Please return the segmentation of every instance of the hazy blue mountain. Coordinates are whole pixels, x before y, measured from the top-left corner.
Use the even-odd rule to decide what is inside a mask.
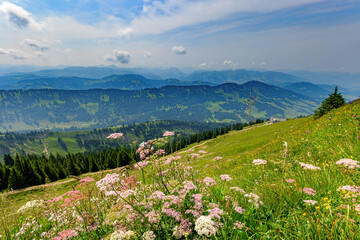
[[[88,128],[94,126],[98,127],[161,119],[197,121],[208,122],[222,122],[226,123],[243,121],[247,120],[246,104],[244,103],[252,91],[256,97],[256,104],[251,110],[251,115],[256,118],[268,118],[272,116],[283,117],[293,117],[312,114],[314,109],[319,105],[319,101],[307,96],[284,89],[256,81],[252,81],[241,85],[230,83],[214,86],[168,86],[157,88],[138,90],[95,89],[89,90],[54,90],[50,89],[34,90],[0,90],[0,131],[9,130],[20,130],[46,128],[68,128],[72,126]]]
[[[195,72],[186,76],[183,80],[192,81],[205,81],[210,82],[215,84],[219,84],[227,82],[231,82],[235,83],[242,84],[249,81],[260,81],[269,84],[276,85],[280,85],[284,83],[293,82],[298,82],[303,80],[302,78],[283,73],[279,72],[267,71],[261,72],[263,71],[258,71],[246,70],[241,69],[241,70],[214,71],[207,71]]]
[[[285,86],[282,88],[289,90],[305,95],[310,96],[316,98],[325,98],[329,95],[328,94],[332,93],[334,89],[328,90],[330,89],[324,89],[317,85],[313,84],[309,82],[296,82],[298,83],[293,83]]]
[[[136,74],[127,74],[125,75],[114,75],[102,78],[103,79],[93,79],[77,77],[42,77],[30,75],[26,75],[27,79],[26,80],[22,80],[14,84],[0,85],[0,89],[8,90],[11,89],[52,89],[75,90],[82,90],[98,88],[105,89],[109,89],[136,90],[148,88],[156,88],[168,85],[214,85],[206,82],[195,81],[191,82],[187,81],[181,81],[177,79],[156,80],[148,79],[140,75]]]
[[[346,88],[357,88],[357,90],[360,90],[360,73],[335,72],[314,72],[303,70],[301,71],[288,71],[286,72],[290,74],[299,77],[316,84],[337,85],[339,85]]]

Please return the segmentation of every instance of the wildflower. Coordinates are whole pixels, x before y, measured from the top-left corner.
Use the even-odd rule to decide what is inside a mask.
[[[307,205],[315,205],[317,202],[318,201],[312,200],[303,200],[303,202]]]
[[[189,190],[195,189],[196,191],[197,187],[192,181],[183,181],[183,184],[182,182],[184,189]]]
[[[335,164],[340,165],[344,165],[345,167],[349,167],[351,169],[356,168],[360,168],[360,165],[357,164],[360,162],[350,159],[340,159],[340,160],[335,163]]]
[[[200,154],[193,153],[188,155],[191,157],[196,158],[200,157]]]
[[[316,191],[315,190],[311,188],[305,188],[307,187],[303,188],[303,190],[302,191],[307,194],[310,195],[315,195]]]
[[[246,211],[242,208],[238,206],[237,206],[233,209],[240,214],[244,214],[242,213]]]
[[[20,207],[17,211],[18,213],[28,211],[28,210],[37,208],[45,206],[44,205],[44,201],[42,200],[33,200],[28,202],[24,205]]]
[[[175,134],[175,132],[174,131],[170,132],[172,131],[166,131],[163,135],[163,137],[170,136],[174,136]]]
[[[112,188],[116,183],[120,182],[120,175],[118,174],[114,173],[112,174],[108,174],[102,179],[97,182],[96,181],[96,186],[101,190],[99,191],[104,191]]]
[[[322,170],[320,168],[315,166],[311,164],[307,164],[300,162],[299,163],[303,169],[314,170]]]
[[[238,228],[240,230],[245,227],[245,223],[241,223],[240,221],[236,221],[234,224],[233,230],[234,229]]]
[[[263,165],[267,164],[267,161],[265,160],[260,159],[256,159],[251,162],[255,165]]]
[[[295,179],[286,179],[285,181],[289,183],[291,183],[295,182]]]
[[[112,134],[111,134],[106,138],[111,139],[117,139],[123,136],[123,133],[114,133]]]
[[[134,231],[130,231],[124,232],[120,230],[119,230],[115,231],[115,232],[111,234],[110,239],[111,240],[126,240],[131,239],[131,237],[135,236],[136,233]]]
[[[216,181],[209,177],[206,177],[203,181],[206,185],[207,186],[211,186],[216,185]]]
[[[224,214],[224,211],[218,208],[218,207],[214,207],[216,208],[210,209],[207,211],[210,213],[208,217],[213,218],[215,217],[219,219],[221,218],[220,215]]]
[[[306,133],[310,133],[310,130],[306,130]]]
[[[230,190],[233,190],[238,191],[244,194],[246,194],[246,192],[242,189],[238,187],[230,187]]]
[[[207,152],[203,150],[199,150],[198,153],[204,153],[202,154],[206,153],[207,153]]]
[[[165,151],[162,149],[157,150],[154,154],[155,155],[161,155],[165,154]]]
[[[220,175],[221,180],[224,181],[229,181],[233,180],[229,175],[225,174],[226,175]]]
[[[52,239],[56,240],[67,239],[74,237],[78,235],[78,232],[74,230],[70,229],[66,230],[65,230],[58,233],[59,236]]]
[[[88,177],[85,178],[80,180],[81,184],[79,185],[86,185],[86,183],[96,181],[92,178]]]
[[[134,167],[138,170],[140,170],[148,165],[148,161],[141,161],[143,162],[139,162],[135,164],[134,163]]]
[[[142,236],[142,239],[145,240],[155,240],[156,238],[156,236],[153,231],[149,231],[145,232]]]
[[[223,158],[219,156],[218,156],[213,159],[215,160],[221,160]]]
[[[259,202],[261,206],[262,204],[263,206],[263,202],[258,200],[261,198],[257,195],[251,192],[250,194],[245,194],[244,197],[246,197],[251,198],[247,201],[249,202],[253,202],[256,208],[259,208]]]
[[[201,216],[196,220],[195,225],[195,229],[197,233],[201,236],[204,236],[209,237],[212,235],[216,235],[217,229],[215,226],[215,223],[210,217],[206,216]]]

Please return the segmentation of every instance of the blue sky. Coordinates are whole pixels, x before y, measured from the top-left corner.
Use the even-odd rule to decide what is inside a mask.
[[[354,0],[189,0],[164,0],[160,1],[144,0],[24,0],[0,1],[0,64],[34,64],[44,66],[69,65],[83,66],[106,65],[116,65],[120,67],[174,67],[213,70],[243,68],[276,70],[281,69],[304,69],[316,71],[337,71],[360,72],[360,6],[360,1]]]

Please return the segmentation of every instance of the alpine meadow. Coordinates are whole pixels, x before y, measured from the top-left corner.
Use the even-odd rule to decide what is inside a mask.
[[[181,239],[185,240],[296,239],[360,239],[360,69],[358,63],[360,59],[360,1],[301,0],[292,1],[272,0],[174,0],[98,1],[2,0],[0,6],[0,153],[0,239],[11,240],[97,240],[160,240]]]

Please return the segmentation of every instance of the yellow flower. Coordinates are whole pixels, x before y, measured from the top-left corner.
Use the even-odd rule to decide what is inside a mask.
[[[319,209],[320,209],[320,206],[317,206],[314,208]]]
[[[303,213],[303,216],[306,216],[306,213]]]
[[[327,209],[329,209],[329,206],[324,207]]]
[[[329,199],[326,197],[322,199],[325,201]]]

